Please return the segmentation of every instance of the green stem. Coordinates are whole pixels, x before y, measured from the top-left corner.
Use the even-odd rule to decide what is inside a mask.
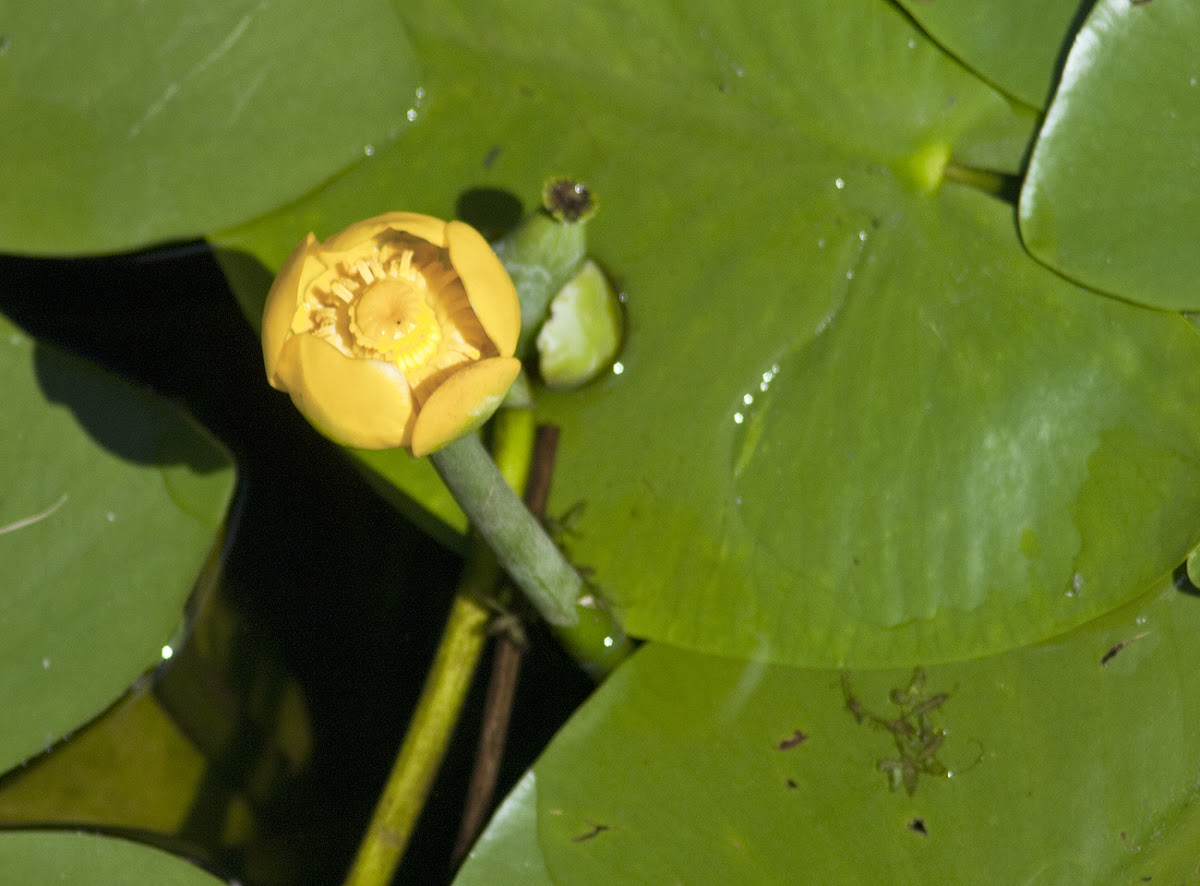
[[[1019,177],[1010,174],[964,166],[948,162],[943,171],[943,179],[971,187],[990,195],[1002,198],[1019,190]]]
[[[479,601],[491,593],[499,573],[492,553],[476,539],[467,571],[456,594],[439,646],[402,745],[346,881],[346,886],[384,886],[391,882],[442,761],[484,645],[491,612]]]
[[[435,657],[397,757],[346,880],[346,886],[386,886],[393,877],[442,762],[483,649],[492,613],[483,601],[494,596],[499,577],[497,561],[489,546],[473,533],[467,564],[451,607]],[[528,410],[502,410],[495,420],[496,463],[488,459],[500,484],[512,495],[512,487],[525,488],[533,444],[533,420]]]
[[[608,610],[601,605],[590,601],[585,596],[584,604],[579,607],[581,618],[577,624],[569,627],[558,627],[554,629],[555,636],[575,662],[596,681],[601,681],[634,651],[634,645],[618,622]]]
[[[581,578],[502,476],[477,436],[471,433],[430,456],[431,460],[474,528],[493,550],[501,566],[535,606],[546,621],[553,625],[568,626],[578,623],[577,602],[583,590]]]
[[[597,681],[601,680],[633,651],[633,645],[603,601],[585,594],[578,602],[577,611],[580,617],[578,623],[569,627],[557,626],[554,631],[560,643],[584,670]],[[555,425],[543,425],[538,428],[534,439],[530,473],[525,489],[525,504],[539,521],[544,519],[556,460],[559,434]]]

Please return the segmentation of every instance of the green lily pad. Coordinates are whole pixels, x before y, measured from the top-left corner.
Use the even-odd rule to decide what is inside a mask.
[[[1090,13],[1068,57],[1060,85],[1032,155],[1020,202],[1021,232],[1030,251],[1058,271],[1091,287],[1158,308],[1200,309],[1196,281],[1200,275],[1200,255],[1194,247],[1200,235],[1200,190],[1197,185],[1200,163],[1200,67],[1200,17],[1194,4],[1183,0],[1144,2],[1100,0]]]
[[[476,842],[461,872],[454,882],[456,886],[492,886],[497,883],[520,883],[526,886],[553,886],[554,882],[537,847],[537,798],[536,775],[531,771],[526,773],[494,816],[486,830]]]
[[[1048,104],[1070,39],[1093,0],[1007,0],[995,3],[961,2],[931,2],[927,0],[898,0],[908,13],[940,44],[987,80],[1031,107],[1043,108]]]
[[[228,457],[211,438],[163,402],[76,357],[31,340],[0,317],[0,374],[5,388],[5,433],[0,441],[0,561],[5,565],[0,595],[0,704],[9,714],[0,733],[0,772],[39,752],[106,708],[142,673],[157,663],[181,622],[185,602],[205,563],[214,557],[234,479]]]
[[[1200,822],[1196,761],[1200,756],[1200,654],[1193,639],[1200,627],[1200,601],[1169,588],[1052,644],[950,665],[871,672],[805,670],[728,660],[651,643],[618,670],[564,728],[492,820],[458,883],[506,882],[498,872],[545,866],[544,882],[765,883],[1085,883],[1194,882]],[[906,789],[905,760],[912,766]]]
[[[256,216],[296,198],[405,128],[418,106],[418,78],[400,26],[387,0],[348,0],[335,11],[300,0],[215,0],[205,3],[120,1],[115,3],[18,4],[6,10],[0,33],[0,151],[7,173],[0,197],[0,251],[57,254],[126,250],[156,241],[193,236]]]
[[[158,886],[214,886],[223,882],[187,861],[157,849],[118,838],[82,833],[42,831],[0,833],[0,868],[10,882],[39,886],[46,884],[76,883],[91,886],[123,886],[130,883],[152,883]]]
[[[633,328],[621,376],[573,401],[547,399],[566,441],[604,440],[605,458],[584,444],[563,446],[551,512],[584,503],[571,553],[624,608],[628,631],[700,649],[797,663],[873,665],[983,654],[1058,633],[1117,606],[1171,571],[1197,542],[1200,418],[1190,405],[1200,401],[1200,341],[1182,319],[1090,297],[1037,266],[1020,251],[1007,208],[969,191],[945,189],[935,204],[915,205],[868,232],[860,253],[845,264],[845,298],[826,323],[805,337],[778,324],[786,291],[769,300],[754,286],[759,309],[730,331],[727,307],[715,301],[693,307],[681,324],[682,303],[657,311],[631,298]],[[720,345],[721,367],[702,387],[672,383]],[[699,289],[714,269],[676,275],[682,293]],[[838,251],[852,254],[859,238],[829,236]],[[802,270],[790,274],[800,292],[832,281],[804,281]]]
[[[1177,566],[1200,537],[1200,414],[1200,339],[1183,319],[1094,297],[1031,260],[1020,245],[1010,205],[943,177],[944,165],[1016,171],[1031,138],[1031,116],[962,67],[887,2],[775,4],[748,17],[714,0],[687,8],[645,5],[599,10],[535,3],[516,18],[497,2],[459,16],[406,6],[404,22],[428,75],[429,113],[396,144],[301,203],[216,239],[274,268],[309,229],[324,237],[354,220],[392,207],[449,216],[460,193],[485,187],[533,197],[549,173],[568,172],[590,184],[602,207],[588,229],[590,248],[628,296],[628,343],[613,374],[573,394],[539,394],[541,414],[563,427],[550,513],[574,512],[570,552],[620,608],[630,633],[716,653],[795,664],[877,666],[979,655],[1056,635],[1130,599]],[[251,317],[261,310],[262,288],[241,295]],[[402,470],[389,477],[417,499]]]

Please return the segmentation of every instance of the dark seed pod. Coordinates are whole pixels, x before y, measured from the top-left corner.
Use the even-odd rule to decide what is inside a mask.
[[[567,223],[574,223],[588,220],[595,211],[596,205],[590,190],[585,183],[566,178],[548,179],[543,188],[543,206],[555,219]]]

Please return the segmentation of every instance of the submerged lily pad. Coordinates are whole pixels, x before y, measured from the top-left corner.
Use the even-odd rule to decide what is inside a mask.
[[[202,2],[120,0],[109,3],[8,4],[0,28],[0,151],[7,174],[0,195],[0,251],[60,254],[125,250],[167,239],[189,237],[252,218],[300,196],[405,127],[418,101],[418,79],[399,24],[387,0],[346,0],[335,11],[301,0],[209,0]]]
[[[1021,249],[1011,205],[948,179],[965,167],[1015,172],[1031,139],[1033,117],[958,64],[886,1],[775,3],[749,17],[714,1],[686,7],[525,5],[519,18],[496,2],[456,15],[409,4],[402,15],[428,76],[429,113],[395,145],[301,203],[216,239],[273,267],[311,227],[323,237],[354,220],[393,207],[449,216],[458,194],[478,188],[535,196],[547,174],[567,172],[591,185],[602,207],[588,228],[590,247],[628,295],[628,338],[615,373],[573,394],[540,393],[541,414],[563,427],[550,514],[572,513],[570,552],[621,609],[630,633],[711,652],[796,664],[877,666],[980,655],[1059,634],[1132,598],[1181,563],[1200,535],[1200,362],[1200,339],[1183,319],[1095,297],[1042,267]],[[388,475],[415,499],[404,469]],[[252,316],[264,292],[242,292]]]
[[[546,870],[533,882],[890,883],[1084,883],[1193,882],[1200,834],[1199,736],[1193,726],[1200,712],[1199,600],[1169,588],[1054,643],[952,665],[874,672],[804,670],[712,657],[651,643],[617,671],[565,727],[497,813],[456,883],[502,882],[504,872]]]
[[[10,882],[23,884],[84,883],[94,886],[123,886],[130,883],[152,883],[158,886],[215,886],[223,882],[191,863],[155,848],[118,838],[90,834],[52,831],[27,831],[0,834],[0,867]]]
[[[234,480],[228,457],[216,443],[167,404],[76,357],[31,340],[0,317],[0,375],[5,389],[5,432],[0,443],[0,564],[0,707],[9,712],[0,735],[0,772],[39,752],[107,707],[141,674],[156,664],[182,621],[184,605],[205,564],[214,558]]]
[[[1200,310],[1200,255],[1195,246],[1200,236],[1200,113],[1200,14],[1189,0],[1100,0],[1090,13],[1071,50],[1057,91],[1031,159],[1021,198],[1021,231],[1031,252],[1062,273],[1089,286],[1143,304],[1172,309]]]

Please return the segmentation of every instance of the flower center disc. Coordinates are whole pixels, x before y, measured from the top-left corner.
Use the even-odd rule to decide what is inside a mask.
[[[378,353],[382,358],[405,370],[424,363],[435,353],[441,338],[441,333],[435,312],[426,302],[424,289],[402,279],[386,278],[369,286],[351,309],[351,329],[359,346]]]

